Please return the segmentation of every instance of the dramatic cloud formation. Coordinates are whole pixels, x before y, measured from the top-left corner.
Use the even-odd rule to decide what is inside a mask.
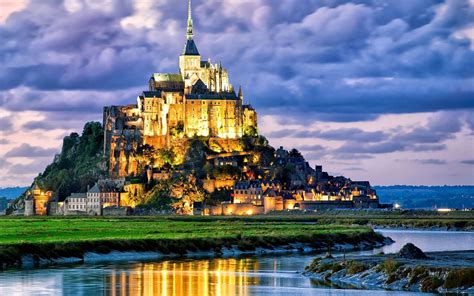
[[[22,144],[21,146],[13,148],[12,150],[8,151],[5,155],[5,157],[25,157],[29,158],[44,157],[49,157],[55,153],[59,152],[58,151],[57,149],[45,149],[40,147],[32,146],[28,144]]]
[[[220,0],[193,0],[197,45],[204,59],[211,57],[228,68],[235,86],[243,85],[246,98],[259,112],[262,132],[268,136],[272,144],[299,147],[313,163],[322,163],[331,171],[343,172],[349,169],[351,175],[381,184],[402,183],[473,183],[474,170],[463,162],[472,158],[474,129],[474,3],[468,0],[418,0],[414,1],[368,0],[256,0],[252,1]],[[17,153],[32,159],[38,153],[51,158],[59,150],[61,137],[74,130],[80,131],[85,120],[101,120],[102,106],[132,103],[153,72],[177,72],[177,58],[184,44],[187,1],[165,0],[24,0],[20,1],[0,0],[0,142],[0,177],[2,186],[30,180],[41,170],[42,162],[27,166],[11,158]],[[398,166],[397,172],[377,169],[377,165]],[[407,171],[425,175],[426,179],[415,179]],[[14,152],[24,148],[33,149],[33,154]],[[433,162],[438,162],[439,169],[433,174]],[[396,158],[408,161],[394,164]],[[337,160],[347,160],[353,163],[338,163]]]
[[[444,160],[436,159],[422,159],[420,160],[415,160],[418,162],[422,164],[440,165],[444,165],[448,163]]]

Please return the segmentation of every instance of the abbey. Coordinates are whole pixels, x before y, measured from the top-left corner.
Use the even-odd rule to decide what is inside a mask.
[[[149,89],[138,96],[136,105],[118,106],[105,107],[103,120],[105,129],[104,150],[106,155],[110,156],[110,168],[112,175],[125,175],[134,171],[133,163],[129,161],[130,154],[140,146],[146,144],[158,149],[169,146],[173,139],[178,138],[205,137],[223,139],[230,141],[237,140],[246,135],[257,135],[257,112],[249,105],[244,105],[244,98],[242,88],[236,93],[229,80],[229,73],[219,64],[213,64],[209,61],[201,61],[201,56],[194,40],[191,0],[189,0],[186,40],[184,48],[179,58],[179,73],[170,74],[166,73],[154,73],[149,81]]]

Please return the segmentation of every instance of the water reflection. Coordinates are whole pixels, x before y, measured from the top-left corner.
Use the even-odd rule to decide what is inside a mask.
[[[259,271],[259,265],[258,260],[249,258],[247,259],[223,259],[188,261],[168,261],[160,263],[137,263],[131,266],[118,267],[111,270],[109,276],[105,278],[104,282],[107,294],[114,295],[134,295],[138,294],[151,295],[227,295],[249,295],[248,286],[260,285],[260,277],[248,276]]]
[[[28,270],[11,270],[0,273],[0,295],[14,296],[19,295],[166,295],[180,296],[211,295],[329,295],[333,296],[374,295],[415,295],[420,293],[389,291],[365,291],[324,287],[299,273],[315,258],[315,254],[286,254],[288,255],[256,257],[174,260],[151,262],[129,262],[62,266]],[[397,241],[394,245],[380,249],[387,253],[398,250],[407,241],[413,242],[425,251],[440,250],[473,249],[474,233],[419,232],[382,230],[382,234],[391,236]]]
[[[0,295],[14,296],[19,295],[163,295],[172,296],[219,295],[330,295],[334,296],[347,295],[412,295],[418,293],[404,292],[376,291],[367,291],[343,289],[334,289],[322,286],[317,282],[303,276],[299,272],[312,260],[313,255],[295,255],[241,258],[181,260],[160,262],[150,262],[76,266],[16,271],[7,271],[0,274]]]

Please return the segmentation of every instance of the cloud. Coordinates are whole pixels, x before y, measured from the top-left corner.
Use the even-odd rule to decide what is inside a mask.
[[[10,116],[6,117],[0,117],[0,131],[7,131],[11,130],[13,126],[12,121],[12,117]]]
[[[470,160],[465,160],[461,161],[462,164],[473,165],[474,165],[474,159],[468,159]]]
[[[8,171],[8,174],[17,175],[30,175],[35,176],[37,175],[39,171],[44,170],[44,169],[47,165],[47,161],[35,161],[29,164],[15,164],[10,167]]]
[[[194,5],[196,40],[204,59],[208,56],[223,60],[231,71],[233,83],[244,85],[248,97],[261,113],[270,114],[283,109],[289,117],[309,117],[313,120],[343,122],[373,120],[382,114],[439,111],[473,107],[474,52],[470,49],[471,41],[469,34],[462,33],[472,26],[473,13],[467,1],[437,1],[423,0],[413,4],[336,1],[308,1],[286,0],[277,5],[271,0],[247,2],[226,0],[217,2],[195,1]],[[0,28],[0,38],[10,41],[0,45],[0,88],[7,93],[11,90],[25,88],[35,91],[49,91],[48,98],[66,98],[65,91],[103,92],[97,98],[122,90],[145,87],[148,78],[153,71],[177,72],[177,58],[184,40],[186,16],[186,5],[176,5],[175,1],[165,0],[156,2],[124,0],[99,2],[71,0],[31,1],[26,8],[10,16]],[[54,109],[56,104],[16,104],[12,106],[8,107],[23,110],[43,108]],[[74,98],[62,101],[57,110],[69,105],[72,111],[78,99]],[[96,95],[83,98],[83,106],[97,104]],[[133,99],[138,93],[134,92],[118,98],[119,102]]]
[[[44,148],[30,145],[25,143],[8,151],[4,156],[8,158],[13,157],[24,157],[29,158],[46,157],[50,157],[54,156],[54,154],[59,152],[58,149],[50,148]]]
[[[48,116],[57,117],[66,117],[70,120],[75,119],[81,119],[84,114],[91,114],[100,115],[104,106],[109,105],[129,104],[132,100],[131,98],[136,97],[140,92],[140,88],[118,90],[109,92],[99,91],[58,90],[54,91],[35,90],[30,88],[21,87],[8,90],[0,93],[0,107],[10,111],[19,112],[26,110],[49,112]]]
[[[368,160],[373,159],[376,157],[374,155],[366,154],[362,154],[344,153],[332,153],[331,156],[332,159],[343,160]]]
[[[303,146],[298,146],[297,148],[302,151],[318,151],[325,150],[326,148],[320,145],[301,145]]]
[[[380,131],[370,132],[364,131],[358,128],[345,128],[330,130],[307,130],[303,129],[284,129],[277,131],[272,132],[268,134],[269,137],[276,138],[292,137],[295,138],[316,138],[328,140],[341,141],[351,141],[374,142],[379,142],[388,138],[388,134],[384,132]]]
[[[340,153],[371,154],[381,154],[390,153],[398,151],[402,151],[406,150],[406,145],[402,143],[392,142],[388,142],[373,144],[366,144],[351,142],[349,142],[336,149],[336,152]]]
[[[214,1],[194,0],[195,40],[204,60],[220,61],[228,69],[233,86],[244,85],[245,103],[251,103],[261,115],[274,115],[285,129],[267,134],[271,141],[298,143],[315,148],[306,151],[311,159],[355,159],[365,163],[377,162],[390,153],[404,151],[410,159],[430,158],[429,152],[446,153],[454,140],[468,146],[469,137],[461,132],[467,128],[474,135],[474,121],[468,117],[431,118],[428,124],[415,123],[410,127],[397,128],[397,119],[409,114],[425,113],[464,114],[474,111],[474,57],[472,33],[474,10],[469,0],[366,1],[332,0],[296,0]],[[21,121],[0,115],[0,129],[17,132],[29,136],[59,129],[81,128],[84,121],[101,120],[102,106],[131,104],[146,86],[152,72],[178,73],[178,57],[183,47],[186,23],[186,2],[179,6],[175,0],[146,1],[128,0],[52,0],[48,1],[29,1],[26,6],[8,15],[0,25],[0,63],[0,109],[17,114],[30,110],[43,116]],[[392,126],[377,127],[378,120],[388,115],[393,116]],[[324,129],[317,131],[309,127],[324,121]],[[341,172],[347,165],[334,169]]]
[[[347,171],[364,171],[366,170],[360,167],[348,167],[344,169]]]
[[[23,130],[24,129],[31,130],[53,130],[57,129],[64,130],[74,128],[79,126],[79,127],[84,123],[80,121],[79,125],[76,121],[64,121],[52,120],[48,119],[40,121],[29,121],[22,125]]]
[[[0,139],[0,145],[10,144],[9,143],[11,142],[7,139]]]
[[[5,159],[0,157],[0,169],[7,167],[10,165],[11,165],[10,161],[9,163],[8,160]]]
[[[3,0],[2,3],[2,11],[0,11],[0,24],[6,20],[11,14],[15,12],[20,11],[25,8],[26,4],[27,4],[27,0]]]
[[[447,163],[447,161],[446,160],[436,159],[419,159],[415,161],[421,164],[430,165],[446,165]]]
[[[426,125],[415,126],[408,130],[392,130],[391,133],[373,134],[380,136],[377,141],[371,141],[370,134],[366,135],[367,139],[364,141],[364,134],[359,142],[354,139],[349,139],[335,151],[339,153],[368,154],[383,154],[401,151],[426,152],[429,151],[441,151],[447,149],[445,142],[456,138],[457,133],[461,131],[463,127],[466,123],[464,119],[464,113],[456,112],[439,112],[431,116]]]

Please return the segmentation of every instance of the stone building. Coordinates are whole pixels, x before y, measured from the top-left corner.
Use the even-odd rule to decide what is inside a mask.
[[[43,191],[36,183],[31,191],[29,191],[25,200],[25,216],[31,216],[36,215],[41,216],[48,215],[48,209],[49,203],[52,198],[53,192],[51,191]]]
[[[111,183],[98,181],[92,188],[88,190],[86,199],[87,209],[87,213],[94,215],[102,215],[103,208],[110,207],[120,207],[120,191],[116,189],[115,185]]]
[[[247,203],[257,205],[263,205],[263,195],[262,182],[259,180],[253,180],[247,181],[236,182],[233,192],[233,204],[243,204]]]
[[[154,73],[148,83],[149,89],[138,96],[136,105],[118,106],[105,107],[103,120],[105,131],[104,152],[110,159],[110,172],[112,176],[121,177],[137,172],[136,163],[131,156],[140,145],[148,144],[158,149],[169,146],[171,141],[176,138],[190,138],[195,136],[216,138],[236,141],[244,135],[255,135],[257,131],[257,112],[249,105],[245,105],[243,93],[241,87],[237,95],[230,82],[228,71],[222,67],[221,63],[212,64],[210,60],[202,61],[201,56],[194,40],[193,23],[191,12],[191,0],[189,2],[188,25],[184,49],[179,57],[179,73],[170,74],[164,73]]]
[[[86,214],[87,212],[87,197],[86,193],[73,193],[65,199],[65,211],[67,214],[78,213],[82,213]]]

